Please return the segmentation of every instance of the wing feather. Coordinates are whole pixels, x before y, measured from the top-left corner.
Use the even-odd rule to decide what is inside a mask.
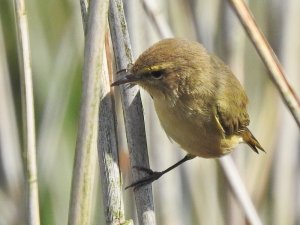
[[[216,117],[225,132],[225,135],[231,135],[237,133],[242,130],[249,125],[250,120],[248,115],[247,110],[248,99],[244,90],[240,83],[237,79],[232,73],[228,66],[226,66],[216,55],[211,58],[214,70],[214,73],[217,73],[215,84],[216,84],[218,92],[216,94],[216,106],[215,104]]]

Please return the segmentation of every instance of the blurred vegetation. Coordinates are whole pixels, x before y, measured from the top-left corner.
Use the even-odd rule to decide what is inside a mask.
[[[156,1],[159,11],[168,21],[176,36],[200,41],[210,51],[218,55],[229,64],[238,78],[243,82],[250,100],[249,109],[251,120],[250,128],[266,150],[266,154],[255,155],[247,146],[241,145],[233,154],[242,176],[260,215],[265,224],[280,225],[289,225],[300,224],[300,177],[298,173],[300,165],[299,129],[279,96],[277,91],[267,75],[267,71],[232,11],[225,0],[172,0]],[[37,143],[39,188],[41,212],[41,223],[45,225],[54,225],[67,224],[71,179],[80,102],[84,36],[80,12],[79,1],[61,0],[40,1],[33,0],[26,3],[29,22],[36,115]],[[17,51],[16,30],[12,1],[0,0],[0,143],[0,225],[18,225],[25,224],[25,215],[24,174],[21,157],[22,135],[19,70]],[[195,159],[154,183],[154,196],[158,224],[171,225],[190,224],[222,224],[241,225],[246,223],[243,213],[236,204],[215,160]],[[249,0],[248,3],[258,23],[280,59],[291,83],[299,96],[300,93],[300,41],[300,2],[291,0],[286,1],[274,0]],[[185,153],[170,142],[160,127],[150,97],[142,91],[148,142],[152,168],[158,171],[162,170],[174,163]],[[143,9],[140,0],[127,0],[125,6],[127,19],[135,58],[145,49],[160,39]],[[127,149],[122,126],[122,116],[119,112],[120,149],[124,150],[121,155],[124,183],[130,183]],[[96,182],[95,191],[94,224],[104,224],[100,186]],[[135,218],[131,191],[124,191],[126,219]],[[120,102],[117,95],[116,103]]]

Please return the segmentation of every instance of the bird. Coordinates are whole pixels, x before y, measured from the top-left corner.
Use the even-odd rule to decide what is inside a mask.
[[[239,143],[247,143],[254,152],[265,151],[258,141],[251,132],[248,127],[250,120],[247,110],[248,98],[242,86],[230,69],[222,60],[215,55],[210,53],[198,42],[188,40],[179,38],[169,38],[160,41],[153,45],[142,53],[133,64],[130,64],[126,70],[126,75],[116,80],[110,85],[115,86],[125,84],[138,85],[150,94],[161,125],[169,138],[177,143],[187,154],[183,159],[165,170],[160,172],[156,172],[144,167],[134,167],[137,169],[146,172],[148,176],[131,184],[127,188],[131,187],[137,188],[153,182],[163,175],[186,161],[196,157],[211,158],[217,158],[231,153]]]

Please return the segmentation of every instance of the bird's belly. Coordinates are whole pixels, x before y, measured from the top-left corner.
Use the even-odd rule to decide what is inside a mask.
[[[166,105],[158,105],[156,102],[155,106],[160,122],[165,131],[168,136],[181,146],[184,150],[193,155],[202,157],[207,158],[219,157],[228,153],[238,144],[239,140],[234,140],[235,143],[231,142],[223,137],[216,124],[214,120],[210,116],[200,115],[191,115],[185,114],[173,108]]]

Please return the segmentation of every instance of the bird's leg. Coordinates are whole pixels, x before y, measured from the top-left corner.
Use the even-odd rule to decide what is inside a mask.
[[[164,174],[168,172],[177,167],[183,163],[194,158],[195,158],[195,156],[188,154],[185,157],[173,165],[166,169],[160,172],[152,171],[151,169],[143,167],[135,166],[133,168],[144,172],[148,174],[149,175],[133,183],[126,187],[124,188],[127,189],[131,187],[132,187],[135,189],[143,186],[149,184],[158,179]]]

